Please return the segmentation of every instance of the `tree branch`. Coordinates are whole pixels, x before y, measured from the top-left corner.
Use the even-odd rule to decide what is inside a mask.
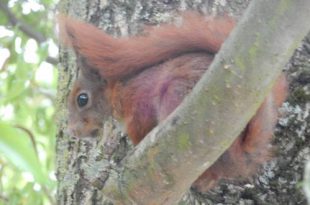
[[[47,62],[53,65],[57,65],[59,61],[57,58],[52,57],[48,56],[45,60]]]
[[[176,204],[199,175],[207,169],[231,144],[254,114],[273,85],[279,74],[302,39],[310,29],[310,0],[276,0],[272,1],[264,0],[254,0],[249,7],[236,28],[225,43],[209,69],[195,87],[192,92],[168,119],[156,128],[125,158],[119,170],[111,172],[110,176],[105,185],[103,192],[114,200],[116,204]]]
[[[35,39],[40,45],[42,43],[48,40],[46,38],[42,33],[35,31],[35,30],[32,26],[24,22],[16,17],[13,13],[7,6],[7,5],[2,2],[0,2],[0,8],[8,18],[10,23],[14,26],[16,26],[23,32],[31,38]],[[45,61],[51,64],[55,65],[58,63],[58,59],[48,56]]]
[[[34,39],[39,43],[45,42],[46,40],[46,38],[40,32],[36,32],[31,26],[20,20],[16,18],[16,17],[4,3],[0,2],[0,9],[5,13],[8,18],[10,22],[13,26],[18,26],[19,29],[25,33],[25,34]]]
[[[20,125],[15,125],[15,127],[23,131],[27,134],[30,139],[34,150],[36,154],[36,156],[39,160],[39,155],[37,147],[37,143],[36,142],[35,137],[32,132],[32,131],[27,128]]]

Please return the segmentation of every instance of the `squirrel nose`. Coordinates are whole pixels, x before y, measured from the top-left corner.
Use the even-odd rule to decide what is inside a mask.
[[[68,126],[64,131],[65,134],[69,136],[74,138],[78,138],[79,136],[79,134],[77,130],[72,126],[68,125]]]

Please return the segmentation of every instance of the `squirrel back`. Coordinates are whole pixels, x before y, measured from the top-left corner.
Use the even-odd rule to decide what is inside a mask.
[[[184,53],[204,51],[214,55],[219,50],[221,45],[227,37],[234,26],[235,22],[232,18],[227,16],[215,17],[205,17],[195,13],[188,12],[182,15],[182,21],[179,26],[168,24],[150,29],[143,35],[133,37],[115,38],[108,35],[99,29],[91,25],[66,17],[60,16],[60,31],[63,41],[68,45],[73,47],[78,54],[85,58],[89,66],[95,68],[104,79],[119,79],[139,72],[142,70]]]

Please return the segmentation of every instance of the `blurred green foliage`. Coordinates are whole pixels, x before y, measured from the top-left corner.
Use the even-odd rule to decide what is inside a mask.
[[[23,204],[28,205],[55,204],[56,181],[54,168],[55,124],[55,112],[54,103],[56,95],[57,77],[56,65],[58,52],[54,34],[54,16],[57,0],[0,0],[0,205]]]

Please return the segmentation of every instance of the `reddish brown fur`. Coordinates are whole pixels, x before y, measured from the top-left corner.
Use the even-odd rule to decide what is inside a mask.
[[[136,37],[117,39],[109,36],[93,26],[67,18],[62,18],[62,32],[65,36],[65,41],[68,45],[72,45],[79,56],[86,60],[86,64],[82,62],[82,74],[77,81],[69,97],[69,125],[73,134],[84,136],[92,135],[93,131],[100,128],[102,120],[111,113],[125,123],[128,135],[134,144],[138,144],[152,128],[165,119],[183,100],[210,65],[216,52],[220,49],[221,45],[233,27],[234,21],[228,17],[214,18],[205,19],[195,14],[187,14],[182,26],[165,25],[150,30],[148,35]],[[233,144],[200,178],[192,185],[201,191],[206,191],[222,178],[247,177],[256,172],[259,165],[269,158],[269,144],[277,118],[277,110],[284,100],[286,95],[286,82],[285,77],[281,76],[271,92],[247,126]],[[91,103],[81,110],[76,104],[76,97],[82,91],[89,92],[92,98]],[[94,71],[98,71],[101,81],[95,80],[89,76]]]
[[[148,35],[126,38],[114,38],[104,33],[100,30],[92,25],[83,23],[69,18],[62,17],[60,27],[66,43],[72,46],[83,56],[87,59],[88,63],[95,67],[105,79],[110,79],[123,77],[164,61],[172,57],[185,53],[197,51],[206,51],[212,53],[216,53],[234,25],[234,21],[230,18],[218,17],[220,18],[209,18],[207,21],[204,17],[191,13],[187,13],[183,19],[183,24],[179,27],[171,25],[167,25],[151,30]]]

